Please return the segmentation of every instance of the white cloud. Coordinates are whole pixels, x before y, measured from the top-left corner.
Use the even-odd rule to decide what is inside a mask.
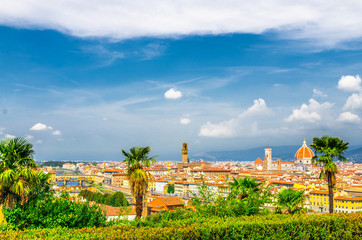
[[[42,144],[43,143],[42,140],[38,140],[34,143],[38,144]]]
[[[52,132],[52,135],[58,136],[62,134],[61,133],[59,130],[56,130]]]
[[[235,135],[236,133],[234,129],[234,120],[229,120],[231,121],[227,121],[216,124],[213,124],[209,122],[205,123],[207,124],[202,125],[199,134],[200,136],[213,137],[231,137]]]
[[[242,113],[245,115],[245,114],[249,114],[259,112],[263,112],[271,110],[266,106],[265,100],[261,98],[258,99],[254,100],[254,104],[252,106],[248,108],[246,112]]]
[[[51,130],[54,129],[50,126],[48,126],[42,123],[38,123],[34,125],[29,129],[35,131]]]
[[[181,117],[180,120],[180,124],[185,125],[189,124],[190,122],[191,124],[191,120],[189,118],[185,117]]]
[[[322,112],[332,107],[333,105],[332,103],[326,102],[322,104],[318,103],[316,100],[312,99],[309,100],[309,105],[305,104],[301,104],[303,105],[298,109],[294,109],[292,113],[286,120],[288,122],[297,121],[316,122],[320,121],[322,118],[320,114]]]
[[[316,89],[313,89],[313,97],[319,97],[324,98],[328,96],[321,91]]]
[[[361,9],[362,5],[360,1],[324,1],[320,0],[299,2],[278,0],[260,1],[243,1],[221,0],[208,1],[204,0],[186,1],[177,0],[171,1],[156,0],[148,1],[139,0],[127,1],[108,1],[82,0],[72,1],[68,0],[60,1],[36,0],[2,0],[0,11],[0,24],[10,26],[41,29],[52,29],[76,36],[83,37],[104,37],[112,39],[123,39],[148,36],[162,37],[181,36],[192,34],[252,33],[257,34],[273,29],[282,33],[284,37],[304,39],[316,39],[329,46],[342,41],[357,39],[362,36],[362,29],[359,25],[362,21]]]
[[[257,135],[257,132],[263,131],[258,128],[257,120],[260,120],[259,115],[267,115],[273,112],[266,106],[264,99],[260,98],[255,100],[254,99],[254,104],[245,111],[241,113],[238,117],[225,121],[215,124],[208,122],[202,125],[200,129],[199,136],[214,137],[231,137],[236,136],[241,134],[241,130],[244,129],[249,133],[253,135]],[[244,120],[248,120],[244,122]]]
[[[168,90],[164,93],[164,97],[167,99],[178,99],[182,97],[182,92],[174,89],[175,88],[172,88]]]
[[[361,90],[361,79],[359,75],[354,76],[348,75],[346,76],[342,76],[339,81],[338,84],[338,89],[342,89],[340,90],[355,92]]]
[[[359,123],[360,121],[360,120],[359,116],[350,112],[344,112],[340,114],[337,120],[338,121],[350,123]]]
[[[347,100],[345,105],[344,105],[343,109],[361,109],[362,107],[362,93],[356,94],[357,93],[353,93]]]
[[[26,139],[30,140],[34,139],[34,136],[26,134],[25,137]]]
[[[16,136],[9,134],[5,134],[5,138],[12,139],[16,137]]]

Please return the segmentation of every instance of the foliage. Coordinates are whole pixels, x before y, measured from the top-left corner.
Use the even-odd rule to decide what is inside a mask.
[[[155,162],[154,157],[150,157],[148,156],[151,150],[150,147],[132,147],[129,153],[122,149],[122,154],[126,157],[124,161],[127,165],[127,176],[129,180],[132,193],[136,200],[136,217],[139,218],[141,217],[143,208],[143,200],[148,188],[149,182],[153,180],[152,175],[144,170],[144,168],[148,167]]]
[[[48,194],[41,200],[38,199],[30,202],[24,207],[17,203],[13,209],[11,209],[5,206],[3,208],[5,220],[11,228],[20,229],[51,228],[59,227],[76,228],[90,227],[97,226],[95,227],[105,226],[106,217],[103,214],[100,208],[96,205],[90,206],[89,203],[79,203],[71,200],[68,194],[62,194],[59,198],[55,198],[52,194]]]
[[[36,171],[36,165],[33,158],[34,150],[32,149],[33,145],[24,138],[17,137],[13,139],[2,139],[0,142],[0,204],[4,204],[11,208],[17,203],[25,204],[31,194],[43,184],[42,180],[48,177],[43,173]],[[41,187],[44,192],[46,189]]]
[[[313,163],[320,164],[323,168],[320,175],[321,179],[325,178],[327,179],[329,195],[329,212],[333,214],[333,189],[336,183],[336,175],[338,171],[337,166],[334,161],[335,160],[344,162],[348,161],[343,155],[348,148],[348,142],[345,142],[337,137],[331,137],[325,135],[320,138],[316,137],[313,138],[313,144],[311,144],[311,148],[314,149],[315,155],[312,159]]]
[[[194,193],[191,202],[192,204],[200,215],[224,217],[229,216],[247,216],[257,214],[261,214],[266,212],[269,210],[262,210],[262,206],[266,203],[271,201],[271,197],[270,186],[268,186],[263,182],[257,183],[255,179],[248,178],[242,179],[241,178],[237,179],[234,178],[234,182],[230,183],[231,191],[226,199],[220,192],[211,191],[209,187],[202,177],[202,184],[198,186],[198,193]]]
[[[290,215],[275,215],[243,217],[211,218],[201,218],[195,215],[195,212],[186,212],[182,220],[175,218],[168,221],[160,222],[158,218],[152,219],[150,218],[145,221],[133,221],[128,225],[124,225],[109,227],[75,229],[59,228],[18,231],[6,230],[0,232],[0,239],[110,239],[362,239],[362,213],[322,215],[302,215],[298,214]],[[136,225],[143,222],[142,228]],[[170,215],[176,215],[179,213],[174,213]]]
[[[113,194],[103,194],[98,192],[94,192],[87,190],[82,190],[78,195],[84,198],[88,201],[93,201],[99,204],[103,204],[115,207],[126,206],[128,206],[128,203],[123,193],[121,192],[117,192]]]
[[[288,214],[292,214],[305,211],[306,210],[302,207],[304,203],[307,198],[305,194],[304,190],[296,190],[288,188],[282,190],[277,194],[276,198],[277,212],[280,212],[285,209]]]
[[[167,186],[167,193],[172,193],[172,195],[175,191],[175,185],[170,183],[168,183]]]

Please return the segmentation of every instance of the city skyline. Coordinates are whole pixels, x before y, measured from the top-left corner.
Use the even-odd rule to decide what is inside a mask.
[[[221,0],[209,4],[202,1],[187,4],[182,2],[162,3],[158,1],[99,4],[95,1],[84,1],[78,4],[65,1],[50,4],[46,1],[30,1],[18,3],[6,0],[0,11],[0,120],[0,137],[23,136],[33,143],[37,160],[122,160],[121,149],[128,149],[133,146],[150,146],[159,160],[179,160],[182,142],[187,141],[191,153],[226,150],[239,150],[261,146],[300,145],[305,137],[309,145],[313,137],[326,134],[339,137],[353,145],[362,145],[360,122],[362,105],[361,81],[362,67],[362,17],[360,13],[362,4],[357,1],[340,4],[315,1],[297,5],[280,1],[222,4]]]

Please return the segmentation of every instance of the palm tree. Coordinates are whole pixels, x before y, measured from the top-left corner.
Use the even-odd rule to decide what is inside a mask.
[[[154,157],[150,157],[148,156],[151,150],[150,147],[132,147],[129,153],[122,149],[122,153],[126,158],[122,161],[127,164],[127,176],[129,179],[132,194],[135,198],[136,202],[136,217],[139,218],[142,216],[143,206],[143,199],[147,192],[149,182],[153,179],[151,174],[145,172],[144,168],[148,167],[155,162]]]
[[[0,203],[12,208],[17,202],[24,202],[27,192],[37,183],[36,172],[36,165],[33,158],[34,150],[32,149],[33,145],[24,138],[18,137],[12,139],[4,139],[0,141]]]
[[[259,183],[253,178],[246,177],[243,179],[244,178],[233,179],[233,182],[230,182],[229,185],[231,190],[231,194],[229,195],[231,198],[236,197],[240,199],[241,200],[249,196],[250,194],[255,193],[260,191],[263,184],[264,183]]]
[[[278,208],[276,209],[280,210],[282,209],[286,209],[287,213],[292,214],[293,214],[302,210],[303,210],[303,205],[307,197],[306,196],[303,189],[299,191],[292,189],[288,188],[281,191],[280,191],[276,197],[276,204]]]
[[[333,213],[333,189],[336,183],[336,174],[338,171],[337,166],[334,161],[335,160],[344,162],[348,161],[343,155],[348,148],[348,142],[345,142],[337,137],[331,137],[325,135],[320,138],[316,137],[313,138],[313,144],[310,145],[313,150],[314,148],[315,155],[312,159],[313,163],[319,163],[323,168],[320,174],[320,179],[327,179],[329,195],[329,213]]]
[[[41,198],[45,196],[45,194],[50,193],[53,191],[51,187],[52,187],[53,183],[52,185],[49,180],[50,180],[52,174],[50,173],[45,173],[42,171],[37,171],[36,174],[35,178],[29,191],[27,195],[28,195],[26,200],[27,202]]]

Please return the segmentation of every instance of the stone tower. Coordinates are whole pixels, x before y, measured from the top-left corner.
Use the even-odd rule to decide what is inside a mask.
[[[188,153],[187,144],[186,142],[183,143],[182,154],[182,163],[189,163],[188,157]]]
[[[281,168],[281,159],[277,159],[277,170],[279,171],[283,170]]]
[[[271,169],[272,167],[272,149],[270,148],[266,148],[265,151],[265,158],[267,170],[273,170]]]

